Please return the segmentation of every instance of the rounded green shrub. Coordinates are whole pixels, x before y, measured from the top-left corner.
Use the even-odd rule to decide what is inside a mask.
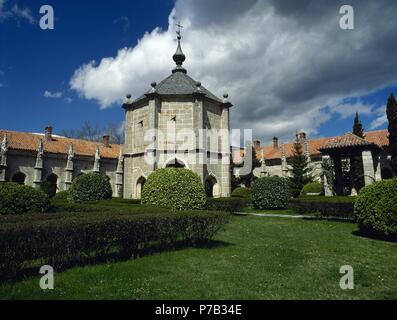
[[[366,187],[361,190],[355,202],[354,208],[354,212],[356,216],[359,228],[362,232],[371,234],[376,236],[397,237],[397,178],[380,181]]]
[[[256,180],[253,186],[252,193],[252,200],[253,206],[257,209],[284,209],[288,207],[288,202],[290,197],[288,181],[284,178],[276,177],[264,177]]]
[[[203,209],[206,202],[206,194],[202,183],[198,175],[190,170],[182,168],[165,168],[161,169],[158,169],[150,174],[144,186],[142,193],[142,203],[162,207],[168,207],[175,210]]]
[[[45,193],[40,190],[36,189],[32,187],[11,182],[4,182],[0,184],[0,214],[18,214],[36,212],[40,213],[45,212],[49,209],[50,205],[49,197]]]
[[[72,202],[78,203],[82,202],[102,200],[109,199],[112,197],[112,191],[110,183],[107,177],[103,175],[96,173],[88,173],[75,178],[68,192],[68,199]]]
[[[250,198],[251,196],[251,190],[247,188],[239,187],[238,187],[234,189],[231,194],[232,197],[246,198]]]
[[[324,193],[322,184],[318,182],[311,182],[313,183],[309,183],[304,186],[301,192],[301,195],[323,195]]]

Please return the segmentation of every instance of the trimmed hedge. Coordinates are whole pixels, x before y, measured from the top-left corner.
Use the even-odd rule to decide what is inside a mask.
[[[231,195],[232,197],[247,198],[251,198],[251,190],[247,188],[239,187],[238,187],[232,191]]]
[[[142,193],[142,203],[160,207],[167,207],[173,210],[180,210],[203,209],[206,201],[206,195],[203,184],[197,174],[190,170],[182,168],[164,168],[162,169],[158,169],[150,174],[144,186]]]
[[[40,190],[36,189],[32,187],[11,182],[2,182],[0,185],[0,214],[19,214],[31,212],[36,212],[38,213],[45,212],[49,209],[50,205],[49,197],[45,193]]]
[[[373,184],[362,189],[359,194],[355,203],[354,210],[357,217],[358,226],[362,232],[371,234],[376,236],[385,237],[397,238],[397,178],[380,181]]]
[[[273,176],[275,177],[265,177],[257,179],[254,184],[252,191],[252,200],[253,206],[257,209],[284,209],[288,207],[288,201],[290,197],[288,181],[284,178]]]
[[[353,220],[355,219],[354,211],[354,207],[355,197],[347,196],[336,196],[332,197],[318,196],[309,196],[305,197],[300,197],[296,199],[292,199],[290,202],[290,208],[294,210],[296,213],[301,214],[309,213],[317,215],[320,217],[335,217]]]
[[[301,195],[305,196],[309,194],[314,194],[318,196],[319,195],[324,195],[324,192],[322,184],[318,182],[311,182],[313,183],[309,183],[304,186],[301,192]]]
[[[68,199],[72,202],[76,203],[90,201],[94,201],[106,199],[110,199],[112,196],[112,191],[110,183],[107,177],[104,175],[96,173],[87,173],[89,174],[84,174],[75,178],[68,192]]]
[[[76,261],[84,263],[86,258],[95,259],[101,257],[105,257],[111,253],[117,252],[124,257],[129,257],[140,253],[144,250],[155,247],[164,249],[171,248],[181,241],[190,245],[194,245],[211,240],[216,233],[222,229],[228,220],[228,214],[219,212],[199,212],[172,213],[166,212],[162,215],[145,214],[137,215],[114,213],[92,213],[88,215],[83,213],[75,214],[70,213],[62,214],[31,215],[25,220],[21,219],[7,222],[2,221],[0,225],[0,274],[9,278],[15,277],[24,262],[40,259],[42,264],[49,264],[56,268],[62,268]]]
[[[232,213],[239,212],[245,207],[249,206],[251,203],[250,199],[244,198],[239,198],[235,197],[237,198],[207,198],[205,209],[211,211],[222,211]]]

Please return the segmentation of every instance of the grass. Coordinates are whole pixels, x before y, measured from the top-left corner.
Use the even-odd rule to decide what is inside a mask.
[[[134,260],[73,268],[63,272],[55,273],[55,290],[44,291],[39,288],[39,275],[16,283],[0,284],[0,298],[5,299],[397,299],[397,244],[365,238],[355,235],[356,225],[351,223],[297,219],[266,218],[251,216],[234,216],[224,232],[218,235],[211,247],[201,248],[191,248],[147,256]],[[339,268],[343,265],[350,265],[354,267],[355,283],[355,290],[343,290],[339,288]]]
[[[264,210],[256,209],[252,207],[246,207],[240,210],[241,212],[250,213],[272,214],[289,215],[297,215],[293,210],[289,209],[283,209],[285,210],[279,209],[275,210],[265,209]]]

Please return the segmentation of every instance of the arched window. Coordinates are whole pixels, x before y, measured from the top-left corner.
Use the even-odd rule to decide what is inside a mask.
[[[205,189],[207,196],[208,197],[220,198],[220,188],[219,184],[217,180],[213,175],[209,175],[205,181]]]
[[[19,184],[23,184],[21,185],[25,184],[26,175],[25,174],[21,172],[18,172],[14,174],[12,178],[12,182],[18,183]]]
[[[141,199],[141,196],[144,185],[146,181],[147,180],[143,177],[141,177],[137,180],[136,189],[136,199]]]
[[[47,192],[50,197],[54,196],[56,194],[57,190],[57,186],[58,176],[55,174],[49,174],[46,179],[48,190]]]

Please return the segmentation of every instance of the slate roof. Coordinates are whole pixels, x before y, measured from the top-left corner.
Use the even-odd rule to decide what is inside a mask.
[[[157,84],[156,88],[156,92],[161,95],[190,95],[196,92],[196,83],[198,83],[184,72],[175,72]],[[206,97],[218,102],[222,103],[222,100],[212,93],[207,89],[203,86],[200,87],[202,93],[205,93]],[[137,102],[141,100],[146,98],[146,94],[152,93],[150,89],[146,93],[133,102]]]
[[[45,153],[62,154],[66,155],[70,144],[73,144],[74,154],[82,156],[94,156],[98,145],[101,158],[117,159],[119,155],[121,146],[116,144],[112,144],[108,147],[106,147],[101,143],[78,139],[74,139],[53,135],[51,141],[44,141],[43,145]],[[8,145],[8,149],[13,150],[32,151],[36,152],[38,147],[39,141],[44,138],[44,134],[19,132],[4,130],[0,130],[0,144],[5,134],[7,135]]]

